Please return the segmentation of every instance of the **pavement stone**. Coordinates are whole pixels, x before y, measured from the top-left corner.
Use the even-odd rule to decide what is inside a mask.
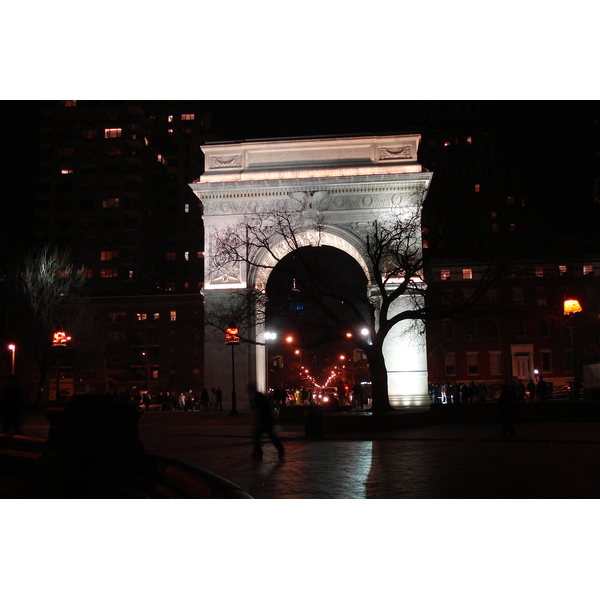
[[[251,458],[253,412],[249,411],[232,416],[227,412],[202,412],[190,413],[144,413],[139,422],[139,432],[147,452],[182,461],[215,473],[236,484],[257,499],[572,499],[600,497],[600,423],[529,422],[516,424],[517,435],[513,438],[501,438],[499,423],[447,423],[389,431],[326,434],[323,438],[306,438],[302,422],[281,425],[280,435],[286,450],[285,459],[280,459],[273,445],[265,439],[263,459]],[[44,416],[29,416],[25,424],[25,435],[45,437],[49,428]]]

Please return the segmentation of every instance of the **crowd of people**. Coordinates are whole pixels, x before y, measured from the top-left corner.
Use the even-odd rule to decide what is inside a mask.
[[[142,393],[138,392],[132,396],[129,392],[119,394],[115,393],[118,399],[127,403],[131,403],[144,408],[145,411],[150,411],[152,406],[161,411],[176,411],[189,412],[201,410],[223,410],[223,394],[220,387],[213,388],[209,391],[204,387],[200,392],[194,393],[191,389],[177,394],[173,394],[169,392],[164,393],[162,392],[155,396],[146,392]]]
[[[471,381],[468,385],[463,382],[448,382],[444,384],[429,384],[429,393],[432,403],[437,404],[482,403],[497,399],[497,385],[487,385],[483,382],[477,382]],[[517,378],[513,379],[506,385],[510,386],[516,402],[535,401],[545,401],[549,399],[549,385],[540,375],[536,384],[531,378],[528,382]]]

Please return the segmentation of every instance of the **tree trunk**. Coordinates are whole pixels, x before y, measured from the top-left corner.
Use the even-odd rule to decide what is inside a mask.
[[[389,402],[388,385],[388,375],[382,351],[373,350],[367,354],[371,373],[372,393],[372,412],[389,412],[393,410]]]

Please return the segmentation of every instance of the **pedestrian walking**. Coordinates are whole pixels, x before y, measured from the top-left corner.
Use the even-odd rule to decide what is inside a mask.
[[[516,386],[516,398],[517,402],[524,402],[525,400],[526,392],[526,388],[522,381],[518,379],[518,382]]]
[[[530,379],[527,385],[527,388],[528,398],[530,402],[534,401],[536,394],[536,386],[532,379]]]
[[[207,389],[203,387],[200,398],[200,404],[202,408],[203,406],[205,411],[209,410],[208,409],[209,399],[209,394]]]
[[[220,411],[224,410],[223,409],[222,404],[222,391],[219,386],[218,388],[217,386],[215,397],[216,398],[215,405],[215,410],[216,410],[218,405]]]
[[[267,397],[256,389],[256,384],[252,382],[248,386],[248,390],[253,397],[253,404],[257,412],[253,438],[254,442],[252,454],[253,457],[262,457],[263,453],[261,445],[261,439],[263,435],[267,435],[277,450],[280,458],[284,457],[285,451],[282,442],[273,430],[274,424],[274,417]]]
[[[188,391],[184,393],[184,402],[185,400],[184,409],[186,413],[189,409],[192,413],[193,411],[193,402],[194,400],[192,390],[188,390]]]

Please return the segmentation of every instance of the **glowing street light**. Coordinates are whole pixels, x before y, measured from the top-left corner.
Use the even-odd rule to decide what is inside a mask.
[[[575,313],[582,312],[582,307],[577,299],[570,298],[565,300],[563,304],[564,315],[568,317],[571,332],[571,346],[573,365],[573,397],[576,402],[579,398],[579,384],[577,376],[577,364],[575,354],[574,338],[573,329],[574,331],[573,316]]]
[[[578,312],[582,312],[582,308],[578,300],[574,299],[568,299],[564,301],[564,315],[571,315]]]
[[[8,348],[12,353],[11,366],[11,375],[14,376],[15,374],[15,359],[16,345],[14,344],[10,344],[9,343]]]

